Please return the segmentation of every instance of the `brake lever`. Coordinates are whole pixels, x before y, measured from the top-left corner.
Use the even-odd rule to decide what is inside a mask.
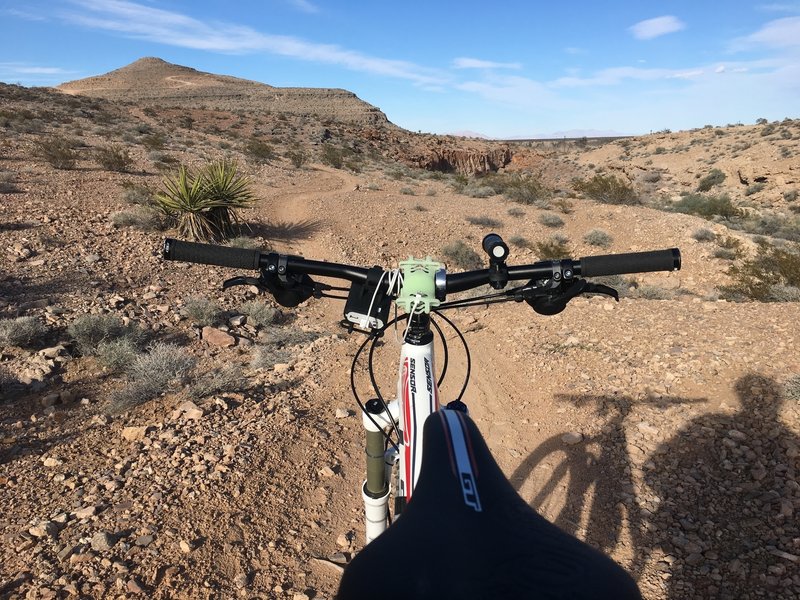
[[[266,291],[266,290],[261,279],[253,277],[243,276],[237,276],[224,281],[221,289],[226,290],[234,286],[245,285],[258,287],[257,288],[262,291]]]
[[[554,315],[563,311],[570,300],[582,294],[601,294],[611,296],[618,302],[619,295],[616,289],[600,284],[590,283],[583,279],[576,279],[566,287],[561,287],[556,290],[540,290],[523,288],[522,292],[523,298],[537,313],[548,316]]]

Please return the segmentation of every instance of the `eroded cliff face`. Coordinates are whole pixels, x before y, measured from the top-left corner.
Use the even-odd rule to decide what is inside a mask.
[[[447,148],[435,148],[414,159],[416,166],[430,170],[468,175],[475,175],[494,172],[510,163],[512,158],[512,150],[508,147],[486,148],[464,148],[451,147]]]

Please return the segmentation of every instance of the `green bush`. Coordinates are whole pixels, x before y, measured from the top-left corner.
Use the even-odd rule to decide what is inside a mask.
[[[474,269],[480,267],[482,263],[481,257],[470,247],[466,245],[463,241],[459,240],[444,246],[441,251],[444,258],[459,267],[466,269]]]
[[[678,201],[672,204],[671,208],[678,212],[697,215],[709,219],[715,216],[719,216],[727,220],[737,216],[741,216],[741,211],[732,204],[730,197],[726,194],[719,196],[708,196],[701,194],[689,194],[684,196]]]
[[[415,192],[413,188],[408,187],[404,187],[399,190],[399,194],[406,195],[415,195]]]
[[[0,346],[7,346],[30,347],[40,342],[47,333],[46,327],[37,319],[31,316],[24,316],[11,319],[4,319],[0,320]]]
[[[132,364],[141,353],[140,349],[134,340],[129,337],[115,338],[117,339],[104,340],[98,343],[95,353],[98,360],[101,364],[113,372],[123,372]]]
[[[247,156],[256,163],[263,164],[267,163],[275,158],[275,153],[273,148],[269,143],[257,138],[250,138],[245,145],[244,151]]]
[[[87,314],[79,317],[67,328],[67,332],[75,341],[80,352],[85,355],[96,355],[100,343],[127,337],[136,345],[143,343],[147,334],[140,328],[134,324],[124,325],[120,319],[112,314],[95,315]]]
[[[575,190],[582,193],[591,198],[604,203],[618,205],[638,205],[640,201],[633,187],[617,176],[611,175],[596,174],[589,180],[585,181],[579,180],[574,182],[573,186]]]
[[[156,195],[154,201],[165,214],[176,219],[179,234],[190,239],[204,241],[226,239],[233,234],[239,221],[238,210],[252,206],[255,200],[249,178],[237,174],[237,167],[235,163],[224,160],[210,163],[196,175],[183,166],[174,174],[163,179],[164,190]]]
[[[765,188],[765,184],[760,182],[749,185],[744,192],[744,196],[749,196],[759,192]]]
[[[307,159],[306,154],[302,150],[298,149],[294,149],[286,152],[285,155],[292,163],[295,168],[301,168],[305,163]]]
[[[212,325],[218,322],[221,316],[221,312],[218,306],[212,301],[207,298],[200,296],[191,296],[185,300],[184,305],[181,312],[195,323],[203,326]]]
[[[797,199],[799,194],[797,189],[794,189],[783,193],[783,199],[788,202],[792,202],[796,200]]]
[[[709,191],[711,188],[720,184],[724,181],[726,177],[725,173],[720,170],[715,168],[707,175],[701,179],[696,190],[702,192]]]
[[[343,149],[334,146],[328,143],[323,144],[320,159],[322,163],[337,169],[341,169],[343,167],[345,158],[345,153]]]
[[[113,145],[104,146],[96,149],[94,153],[95,159],[104,169],[117,172],[129,172],[133,164],[133,160],[128,151],[124,146],[111,144]]]
[[[73,169],[76,164],[78,155],[69,141],[62,137],[58,136],[51,136],[35,144],[35,154],[39,157],[43,159],[56,169],[65,170]]]
[[[528,239],[523,236],[517,235],[512,235],[508,240],[509,244],[520,248],[529,249],[533,247],[531,243]]]
[[[128,182],[124,182],[120,185],[123,189],[122,198],[125,203],[133,205],[152,205],[154,196],[152,191],[148,187]]]
[[[749,299],[764,302],[791,301],[797,300],[797,291],[800,287],[800,244],[780,248],[764,242],[759,242],[756,255],[730,267],[728,273],[734,282],[730,285],[720,288],[725,297],[736,300]]]
[[[550,190],[537,178],[531,175],[514,174],[488,174],[480,179],[480,184],[493,189],[495,193],[504,195],[508,199],[522,204],[533,205],[544,205],[548,200],[551,194]]]

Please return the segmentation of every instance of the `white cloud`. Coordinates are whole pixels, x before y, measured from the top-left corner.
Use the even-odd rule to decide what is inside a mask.
[[[749,44],[761,45],[776,48],[800,47],[800,17],[786,17],[769,22],[760,29],[752,34],[741,39],[740,41]]]
[[[222,22],[207,23],[179,13],[146,6],[124,0],[72,0],[73,4],[83,8],[84,12],[71,11],[62,14],[61,18],[71,23],[94,29],[109,31],[129,37],[172,46],[236,54],[245,54],[265,52],[318,63],[331,64],[357,71],[409,80],[420,85],[440,85],[449,78],[442,72],[404,61],[379,58],[367,55],[332,44],[320,44],[289,36],[265,34],[246,26]]]
[[[521,69],[522,65],[519,63],[506,63],[496,62],[464,57],[454,59],[453,63],[453,67],[457,69]]]
[[[654,18],[642,21],[635,24],[629,28],[635,38],[642,40],[648,40],[685,29],[686,25],[676,17],[669,15]]]
[[[304,12],[311,14],[318,13],[320,9],[314,4],[308,0],[290,0],[290,3],[298,9]]]
[[[64,75],[74,72],[57,67],[32,66],[24,63],[12,62],[0,62],[0,73],[22,75]]]

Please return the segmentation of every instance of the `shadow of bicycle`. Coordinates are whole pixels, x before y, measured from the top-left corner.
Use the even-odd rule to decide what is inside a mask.
[[[606,553],[613,553],[621,544],[635,549],[640,548],[642,525],[633,482],[631,478],[633,463],[630,456],[626,421],[637,404],[655,402],[665,405],[705,403],[706,399],[694,399],[675,397],[642,400],[629,397],[590,395],[559,395],[557,401],[579,407],[594,407],[596,414],[597,433],[587,435],[579,441],[562,434],[553,436],[540,445],[519,465],[510,478],[512,484],[534,509],[562,529]],[[633,576],[637,575],[638,567],[633,567]]]

